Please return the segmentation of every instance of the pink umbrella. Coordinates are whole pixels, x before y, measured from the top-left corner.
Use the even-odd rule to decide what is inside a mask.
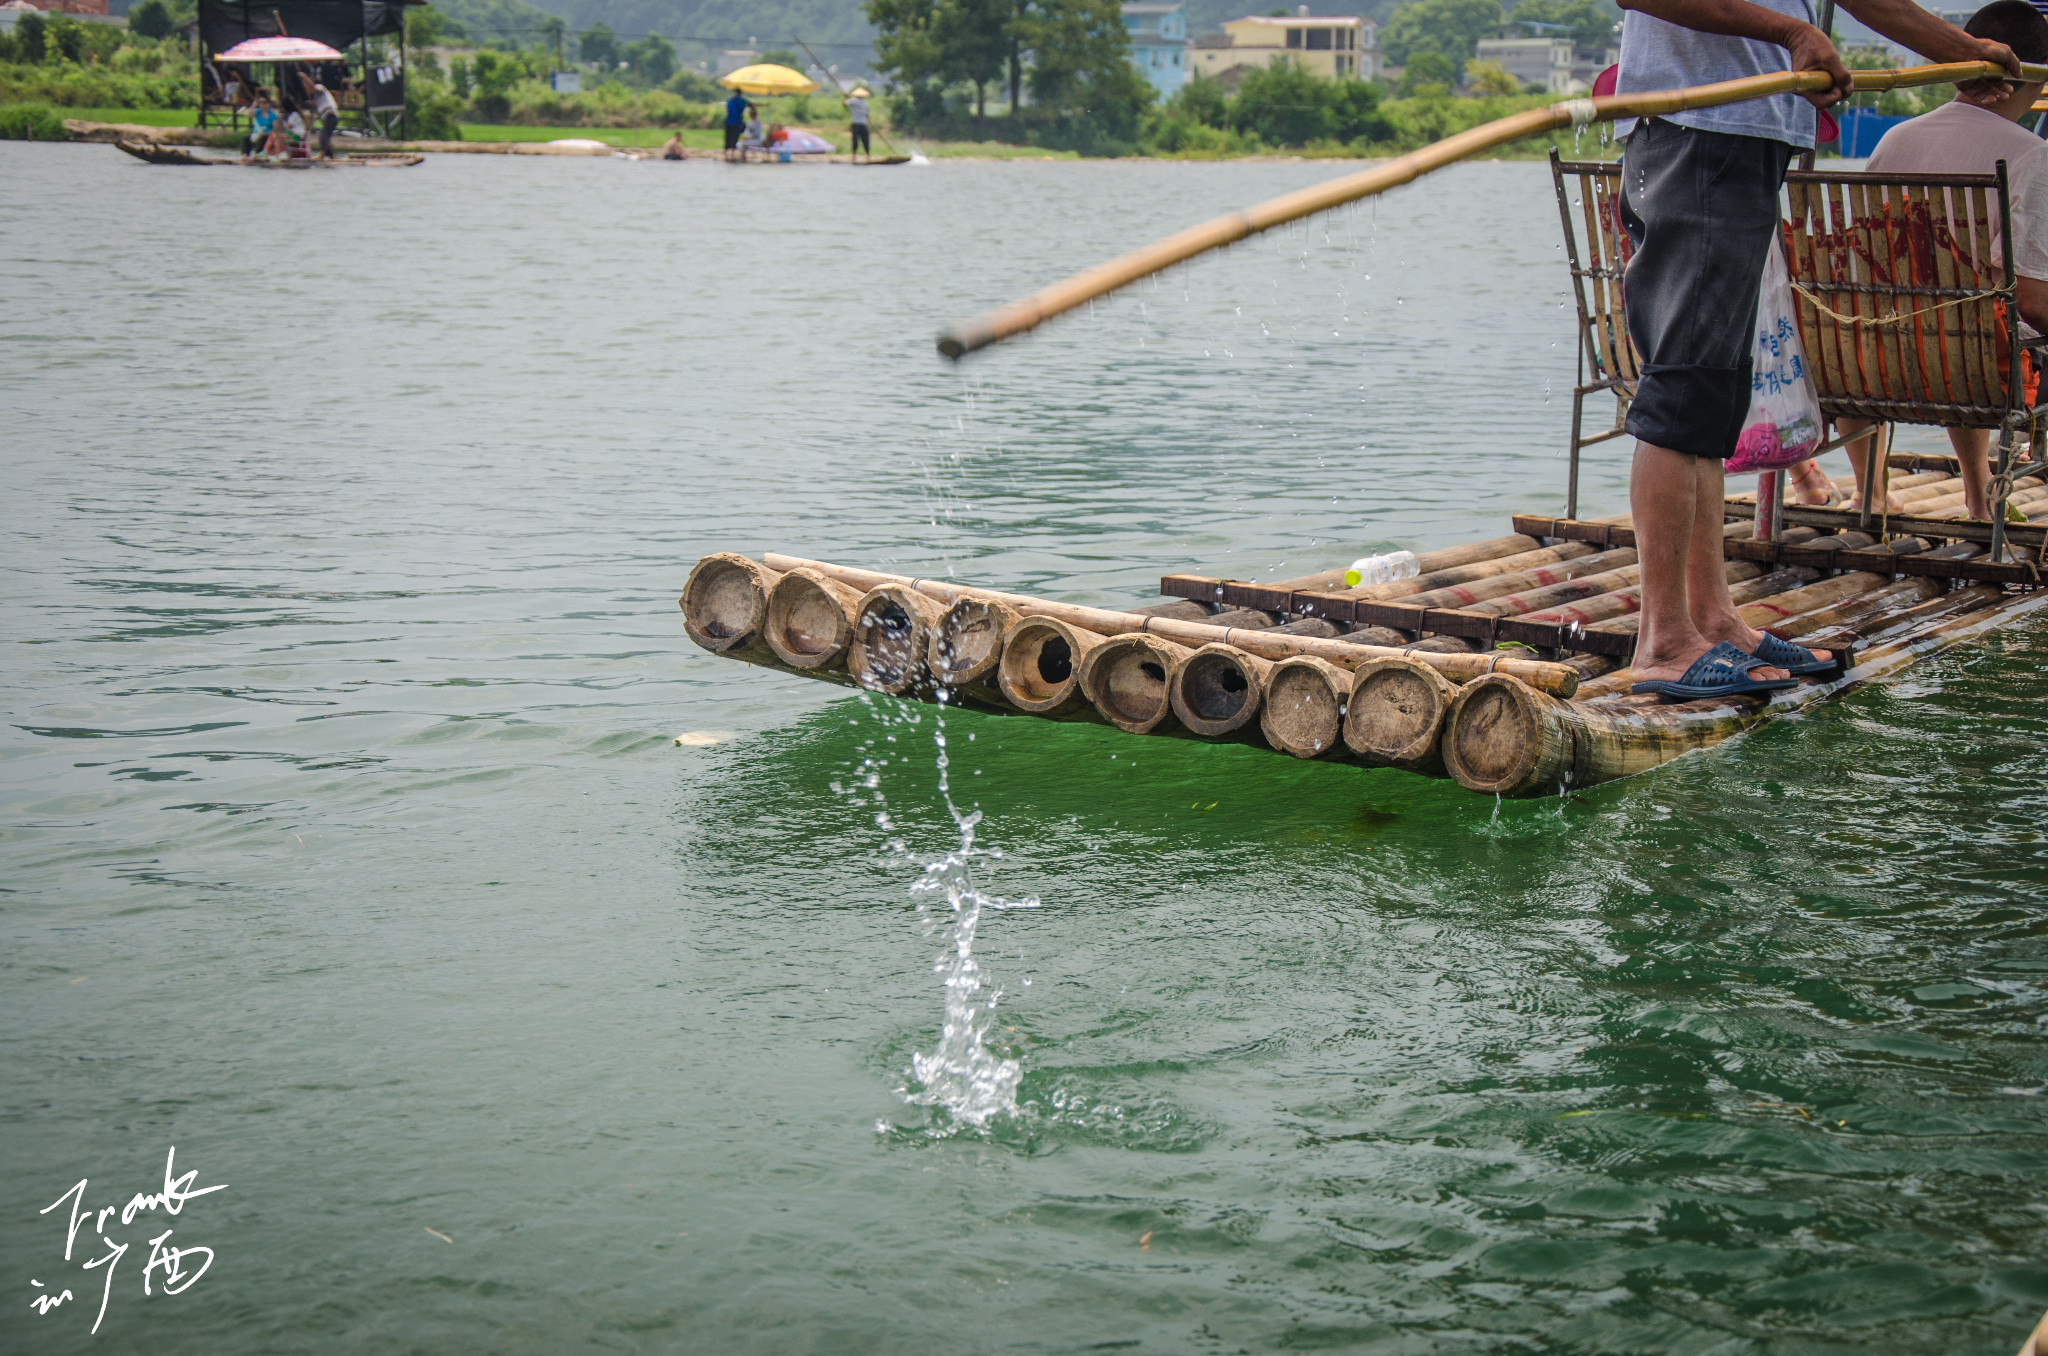
[[[343,54],[327,45],[307,39],[281,35],[247,39],[218,54],[217,60],[225,62],[325,62],[343,60]]]

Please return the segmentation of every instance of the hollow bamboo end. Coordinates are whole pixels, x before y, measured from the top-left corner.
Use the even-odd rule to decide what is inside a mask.
[[[941,614],[936,602],[903,585],[884,584],[861,596],[853,617],[853,634],[846,651],[848,671],[862,687],[891,695],[909,695],[930,678],[926,663],[931,633]]]
[[[1475,792],[1514,796],[1540,791],[1556,779],[1544,770],[1571,759],[1570,735],[1557,722],[1547,719],[1547,702],[1519,680],[1503,675],[1487,675],[1460,688],[1447,716],[1441,747],[1445,767],[1460,785]]]
[[[1297,656],[1277,662],[1267,676],[1260,722],[1268,743],[1274,748],[1303,759],[1324,756],[1342,745],[1342,727],[1353,680],[1353,675],[1322,659]]]
[[[1174,713],[1192,733],[1217,738],[1235,733],[1256,721],[1262,701],[1264,679],[1272,665],[1221,643],[1210,643],[1194,651],[1172,674],[1171,700]]]
[[[1416,768],[1435,764],[1446,719],[1460,688],[1427,664],[1403,658],[1380,658],[1360,666],[1356,672],[1343,727],[1344,742],[1358,757],[1377,765]]]
[[[1086,653],[1104,643],[1104,639],[1048,617],[1029,617],[1015,623],[1005,634],[998,669],[998,685],[1004,697],[1024,712],[1046,715],[1061,713],[1086,705],[1079,683],[1079,667]]]
[[[778,659],[794,668],[807,670],[841,666],[854,634],[854,615],[862,598],[858,591],[809,568],[798,568],[783,575],[768,592],[763,636]]]
[[[737,553],[718,553],[701,558],[689,575],[678,603],[684,614],[686,632],[695,643],[710,652],[741,657],[758,650],[764,658],[772,652],[760,639],[767,615],[767,597],[780,576],[759,563]]]
[[[1021,616],[1013,607],[995,600],[964,596],[951,604],[931,633],[927,662],[935,679],[946,686],[993,685],[1002,654],[1004,637]]]
[[[1084,696],[1109,723],[1129,733],[1148,734],[1170,728],[1174,720],[1170,694],[1172,672],[1189,651],[1148,635],[1133,633],[1113,637],[1088,651],[1080,664],[1078,677]]]

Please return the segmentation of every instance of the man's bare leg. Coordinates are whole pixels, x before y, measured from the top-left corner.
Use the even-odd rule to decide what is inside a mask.
[[[1720,503],[1721,463],[1638,441],[1631,470],[1630,499],[1641,574],[1642,619],[1632,668],[1635,681],[1676,680],[1716,642],[1697,626],[1688,598],[1695,573],[1696,537],[1706,536],[1714,559],[1714,581],[1700,580],[1704,586],[1718,590],[1724,612],[1733,613],[1720,556]],[[1701,511],[1702,466],[1711,472],[1715,499],[1704,516]],[[1778,670],[1759,669],[1752,672],[1765,678],[1785,676]]]
[[[1968,518],[1988,521],[1990,512],[1987,496],[1989,477],[1989,429],[1948,428],[1946,432],[1959,462],[1964,488],[1966,514]]]
[[[1689,616],[1695,630],[1707,643],[1726,642],[1749,654],[1762,642],[1762,634],[1742,621],[1730,593],[1723,550],[1724,463],[1712,458],[1687,458],[1694,464],[1695,486],[1694,527],[1687,556],[1685,585]],[[1788,676],[1779,668],[1760,668],[1752,671],[1753,676],[1768,680]],[[1812,652],[1823,661],[1831,657],[1827,650]]]
[[[1866,438],[1847,444],[1844,449],[1848,454],[1856,485],[1856,491],[1848,506],[1852,510],[1860,510],[1865,494],[1864,475],[1865,457],[1872,438],[1879,440],[1879,458],[1881,471],[1889,449],[1883,445],[1885,434],[1878,432]],[[1862,430],[1874,430],[1879,426],[1872,421],[1848,417],[1836,420],[1835,430],[1838,435],[1847,436]],[[1886,511],[1900,511],[1903,505],[1887,493]],[[1887,481],[1889,472],[1883,471]]]

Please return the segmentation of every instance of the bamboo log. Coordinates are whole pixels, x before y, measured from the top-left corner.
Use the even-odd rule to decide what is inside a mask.
[[[796,670],[837,669],[846,667],[846,652],[855,634],[854,620],[862,600],[860,590],[812,570],[798,569],[783,574],[768,591],[762,635],[777,658]]]
[[[1967,641],[2048,604],[2048,589],[2005,600],[1999,590],[1985,587],[1974,610],[1944,617],[1860,656],[1847,674],[1775,694],[1769,702],[1751,697],[1654,706],[1649,699],[1593,704],[1557,700],[1505,677],[1487,677],[1464,686],[1453,703],[1442,748],[1446,764],[1459,783],[1471,790],[1507,796],[1539,795],[1565,788],[1589,786],[1649,769],[1692,750],[1710,747],[1773,716],[1795,710],[1858,684],[1887,678],[1928,653]]]
[[[1015,609],[1000,601],[968,597],[955,600],[932,630],[927,661],[934,678],[944,686],[961,690],[972,690],[986,697],[1001,699],[997,674],[1005,636],[1020,618]]]
[[[1824,634],[1842,634],[1861,639],[1865,625],[1882,624],[1880,619],[1943,595],[1944,581],[1915,577],[1900,580],[1872,592],[1792,616],[1781,622],[1761,628],[1795,643]]]
[[[1175,265],[1279,225],[1388,191],[1459,160],[1530,136],[1617,118],[1656,116],[1792,92],[1822,92],[1832,86],[1826,73],[1790,71],[1670,91],[1631,93],[1573,100],[1500,118],[1363,171],[1294,192],[1187,229],[1165,239],[1089,269],[1002,308],[957,325],[938,337],[939,353],[951,360],[1037,327],[1046,320]],[[1989,63],[1957,63],[1892,71],[1853,71],[1856,90],[1883,90],[2006,76],[2005,68]],[[2048,67],[2027,67],[2030,79],[2048,79]]]
[[[1020,710],[1043,716],[1077,716],[1094,714],[1079,684],[1079,664],[1090,650],[1104,643],[1105,638],[1049,616],[1027,616],[1013,625],[1005,635],[998,673],[1001,694]]]
[[[1370,659],[1408,653],[1399,649],[1355,643],[1351,638],[1328,638],[1274,634],[1098,609],[930,580],[919,580],[781,555],[769,555],[770,568],[782,569],[808,566],[859,587],[896,582],[947,603],[963,596],[993,598],[1015,607],[1022,615],[1055,617],[1075,627],[1106,636],[1141,630],[1192,648],[1219,641],[1271,662],[1299,654],[1319,657],[1349,669]],[[1417,655],[1456,682],[1491,672],[1510,673],[1544,691],[1567,697],[1576,687],[1579,676],[1565,665],[1492,654],[1480,655],[1467,652]]]
[[[847,670],[863,688],[903,697],[932,682],[927,663],[931,636],[944,611],[938,603],[914,590],[887,582],[868,590],[857,605],[853,638],[847,649]]]
[[[714,653],[753,662],[774,662],[778,656],[761,635],[767,619],[769,592],[781,576],[775,571],[736,553],[717,553],[701,558],[688,577],[678,605],[684,611],[686,632],[697,645]]]
[[[1112,637],[1084,652],[1077,677],[1083,694],[1103,718],[1117,728],[1133,734],[1164,733],[1176,724],[1169,693],[1172,671],[1194,652],[1143,633],[1131,633]]]
[[[1210,643],[1202,645],[1177,665],[1170,678],[1169,691],[1173,712],[1189,731],[1208,738],[1218,738],[1255,730],[1266,682],[1273,663],[1229,644]]]
[[[1506,595],[1516,595],[1538,587],[1551,586],[1636,564],[1637,553],[1632,547],[1596,552],[1580,543],[1571,543],[1585,548],[1580,552],[1548,562],[1538,562],[1526,568],[1403,596],[1400,600],[1405,606],[1469,609]]]
[[[1299,655],[1277,662],[1266,676],[1266,688],[1259,724],[1269,746],[1302,759],[1319,758],[1343,747],[1342,723],[1353,683],[1353,674],[1324,660]],[[1424,665],[1418,665],[1426,672],[1435,673]]]
[[[1460,544],[1430,552],[1418,553],[1418,574],[1423,578],[1451,569],[1544,549],[1536,538],[1519,534],[1482,541]],[[1317,591],[1342,589],[1343,569],[1333,569],[1306,576],[1275,581],[1270,587]],[[1360,597],[1381,597],[1370,590],[1417,582],[1411,579],[1384,586],[1363,586],[1347,592]]]
[[[1439,772],[1442,768],[1439,746],[1446,716],[1459,688],[1426,665],[1399,658],[1375,660],[1357,670],[1343,725],[1343,741],[1354,754],[1369,764],[1398,767],[1420,772]]]

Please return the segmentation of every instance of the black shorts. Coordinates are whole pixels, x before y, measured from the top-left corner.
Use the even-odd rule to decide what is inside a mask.
[[[1733,453],[1751,400],[1752,352],[1762,270],[1777,233],[1778,197],[1794,148],[1776,140],[1687,128],[1658,118],[1641,122],[1628,139],[1623,159],[1622,221],[1635,247],[1623,281],[1628,328],[1641,360],[1641,379],[1624,424],[1630,434],[1646,442],[1695,456],[1725,459]]]
[[[743,133],[743,125],[737,124],[725,124],[724,129],[724,147],[728,152],[736,147]]]

